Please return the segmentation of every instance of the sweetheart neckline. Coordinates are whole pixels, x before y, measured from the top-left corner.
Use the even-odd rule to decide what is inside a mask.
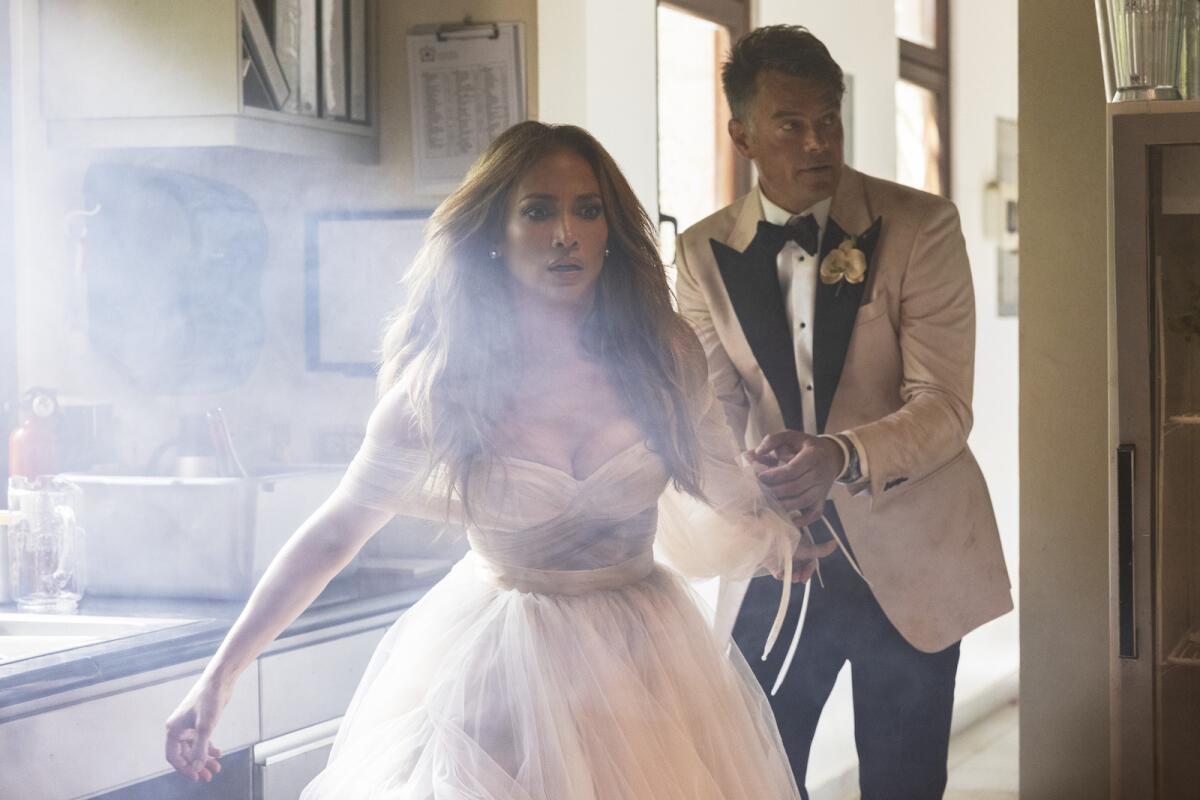
[[[527,465],[562,476],[576,484],[583,484],[588,482],[622,457],[640,447],[649,449],[647,439],[641,439],[616,452],[601,463],[584,477],[577,477],[573,474],[561,468],[541,462],[516,456],[512,456],[499,454],[494,457],[501,461],[515,463],[519,465]]]

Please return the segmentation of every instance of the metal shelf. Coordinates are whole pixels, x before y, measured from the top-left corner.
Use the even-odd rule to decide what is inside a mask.
[[[1143,115],[1160,115],[1186,113],[1200,113],[1200,100],[1189,99],[1185,100],[1129,101],[1109,103],[1107,107],[1110,116]]]
[[[1170,433],[1182,427],[1195,426],[1200,426],[1200,413],[1188,413],[1184,414],[1169,415],[1166,420],[1162,425],[1164,434]]]
[[[1167,658],[1168,663],[1173,664],[1191,666],[1200,666],[1200,628],[1195,628],[1182,636]]]

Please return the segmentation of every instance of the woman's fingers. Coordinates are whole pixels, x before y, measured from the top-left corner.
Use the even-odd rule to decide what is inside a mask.
[[[808,581],[817,568],[817,561],[831,554],[837,547],[836,542],[832,540],[821,544],[813,544],[810,540],[799,542],[792,556],[793,564],[792,583],[803,583]],[[777,580],[783,580],[783,567],[771,566],[767,570]]]
[[[814,464],[801,454],[762,471],[758,476],[761,482],[773,488],[804,479],[814,468]]]
[[[795,431],[779,431],[774,433],[768,433],[755,448],[755,452],[762,457],[770,453],[784,461],[793,456],[804,442],[805,434]]]
[[[779,487],[772,487],[773,493],[777,501],[786,511],[800,511],[816,507],[823,510],[826,494],[821,486],[807,485],[801,481],[788,485],[788,490],[783,492],[774,491]]]
[[[837,547],[836,541],[831,540],[820,544],[800,543],[797,547],[792,557],[796,560],[810,560],[823,558],[831,554]]]
[[[167,762],[180,773],[192,780],[210,781],[222,769],[218,761],[223,752],[207,740],[212,731],[212,723],[190,725],[195,714],[190,711],[184,715],[174,716],[167,723],[165,754]]]
[[[202,678],[192,689],[167,720],[165,752],[167,762],[181,774],[194,781],[200,780],[209,781],[222,770],[219,760],[223,752],[210,741],[224,704],[224,693],[218,685],[206,683]]]
[[[824,503],[819,503],[807,508],[801,509],[801,516],[795,522],[801,527],[807,527],[815,523],[823,517],[824,513]]]
[[[776,466],[779,462],[772,454],[761,454],[756,450],[745,450],[742,454],[744,459],[758,469],[764,469]]]
[[[191,758],[197,731],[193,727],[184,730],[168,734],[167,754],[169,763],[182,774],[192,780],[197,780],[199,776],[199,770],[202,765],[195,764]]]
[[[203,765],[196,771],[197,779],[207,782],[211,781],[215,775],[221,771],[221,765],[218,759],[221,751],[210,744],[208,747],[208,756],[205,760]]]
[[[806,583],[815,571],[817,561],[814,559],[800,561],[793,571],[793,583]]]
[[[177,712],[170,717],[166,724],[166,736],[165,751],[166,759],[171,766],[190,777],[194,777],[191,762],[192,746],[196,737],[196,730],[193,724],[194,713],[189,712],[181,714]]]
[[[808,487],[805,482],[798,480],[793,480],[787,482],[767,486],[768,490],[775,499],[782,503],[804,492]]]
[[[811,496],[780,503],[790,512],[792,523],[801,529],[806,529],[824,517],[826,503],[823,498],[812,501]]]
[[[165,753],[166,759],[171,766],[178,770],[184,770],[189,765],[184,753],[185,744],[181,739],[178,733],[174,731],[168,726],[165,748]]]
[[[214,770],[209,769],[209,764],[213,760],[211,754],[214,749],[211,745],[209,740],[214,726],[211,719],[203,717],[198,720],[196,728],[196,737],[191,747],[190,756],[192,768],[200,779],[207,781],[211,780]]]

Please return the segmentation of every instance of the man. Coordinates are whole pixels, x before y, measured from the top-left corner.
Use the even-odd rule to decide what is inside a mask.
[[[823,705],[844,662],[850,661],[862,798],[941,798],[946,782],[946,761],[960,637],[1012,608],[1010,587],[986,484],[966,442],[972,423],[974,307],[970,270],[955,206],[941,198],[859,173],[844,165],[840,108],[844,87],[842,72],[823,44],[803,27],[775,26],[752,31],[734,46],[721,76],[733,117],[728,130],[739,153],[755,162],[760,182],[750,193],[681,234],[677,249],[679,306],[695,325],[707,352],[711,382],[736,433],[768,467],[759,477],[817,540],[836,537],[840,548],[819,565],[795,655],[771,701],[798,783],[803,786],[811,741]],[[769,694],[780,676],[788,647],[777,646],[769,661],[759,659],[778,595],[778,581],[768,575],[740,587],[722,587],[717,620],[737,618],[731,633]],[[794,592],[786,632],[800,619],[803,592]]]

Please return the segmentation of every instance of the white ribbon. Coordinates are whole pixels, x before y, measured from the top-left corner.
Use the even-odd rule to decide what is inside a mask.
[[[797,650],[806,618],[811,590],[811,580],[805,583],[799,618],[789,648],[770,694],[775,696],[785,680]],[[785,581],[780,607],[768,638],[767,645],[762,658],[765,662],[774,644],[782,625],[790,595],[791,561],[789,557],[785,571]],[[853,556],[846,548],[839,537],[834,532],[834,538],[852,568],[866,583],[870,585]],[[820,519],[832,533],[834,529],[823,515]],[[817,577],[821,581],[819,560],[816,569]],[[811,529],[807,529],[811,539]]]
[[[780,603],[765,644],[762,660],[766,660],[772,650],[784,623],[789,603],[792,586],[793,566],[792,554],[787,552],[788,540],[780,538],[784,565],[784,574],[783,578]]]

